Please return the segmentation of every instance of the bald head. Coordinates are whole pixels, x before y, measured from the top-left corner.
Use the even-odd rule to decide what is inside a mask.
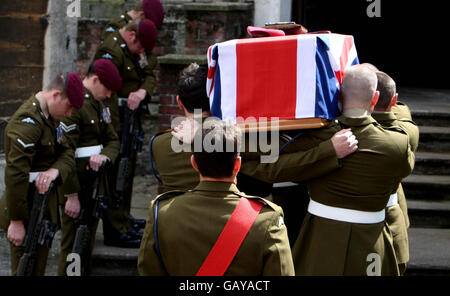
[[[344,110],[347,109],[357,108],[367,110],[370,112],[372,111],[373,100],[376,95],[377,81],[377,77],[375,73],[367,67],[363,67],[356,65],[345,71],[344,77],[341,89],[343,100],[343,106]]]

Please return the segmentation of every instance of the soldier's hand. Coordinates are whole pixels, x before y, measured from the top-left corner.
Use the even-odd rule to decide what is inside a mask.
[[[140,89],[138,90],[130,93],[128,97],[127,104],[129,109],[134,110],[138,108],[141,101],[145,98],[146,94],[146,92],[144,89]]]
[[[70,217],[75,219],[76,218],[77,218],[80,212],[80,204],[77,193],[74,194],[66,196],[67,199],[65,205],[65,213]]]
[[[91,155],[89,165],[92,170],[97,171],[99,171],[98,170],[102,164],[108,160],[110,159],[106,156],[101,154],[93,154],[95,155]]]
[[[25,235],[25,228],[22,220],[11,220],[9,227],[8,226],[7,238],[11,243],[18,247],[22,245]]]
[[[331,139],[333,145],[337,156],[339,159],[344,157],[356,151],[358,147],[358,145],[357,147],[358,142],[356,138],[352,132],[351,129],[343,129],[335,134]]]
[[[192,143],[195,134],[197,130],[201,127],[200,123],[196,120],[192,118],[185,118],[184,120],[180,122],[177,126],[174,127],[172,132],[171,133],[174,137],[187,144],[188,144]]]
[[[52,168],[51,168],[46,171],[40,172],[37,177],[35,181],[35,185],[38,190],[39,194],[44,194],[48,189],[50,185],[50,183],[56,179],[58,177],[59,173],[58,169]]]

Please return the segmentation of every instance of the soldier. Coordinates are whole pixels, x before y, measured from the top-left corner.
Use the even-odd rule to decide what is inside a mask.
[[[118,31],[126,25],[133,20],[141,20],[146,18],[152,21],[158,29],[162,25],[164,17],[164,11],[160,1],[158,0],[137,0],[134,5],[132,9],[123,13],[119,16],[110,21],[105,27],[105,29],[101,36],[101,40],[104,40],[111,33]]]
[[[380,93],[379,99],[372,115],[374,119],[384,127],[398,126],[405,130],[409,137],[409,141],[412,151],[415,152],[418,146],[419,138],[419,130],[417,125],[412,121],[409,109],[404,103],[397,102],[398,96],[395,83],[393,79],[383,72],[377,71],[376,73],[378,82],[377,89]],[[400,183],[396,192],[393,197],[393,201],[386,207],[386,220],[393,234],[393,241],[396,253],[400,274],[403,275],[406,269],[406,265],[409,260],[408,236],[407,229],[409,225],[407,210],[406,200],[401,183]]]
[[[161,181],[165,191],[170,190],[185,190],[192,189],[198,184],[199,180],[198,174],[193,168],[190,163],[190,149],[187,151],[174,151],[172,145],[172,141],[177,140],[173,138],[172,132],[177,132],[177,126],[174,130],[169,130],[159,133],[152,139],[151,143],[152,167],[157,178]],[[177,82],[177,95],[176,99],[179,107],[184,113],[187,118],[194,118],[194,110],[201,112],[201,119],[202,121],[210,116],[209,101],[206,92],[206,82],[207,70],[194,62],[180,72]],[[183,143],[177,142],[181,147]]]
[[[199,174],[200,182],[192,191],[168,191],[152,201],[149,213],[150,217],[146,227],[138,258],[138,270],[141,275],[288,275],[294,275],[292,260],[282,209],[271,202],[258,197],[247,196],[240,192],[235,184],[241,161],[238,151],[240,136],[239,130],[236,126],[228,125],[216,120],[205,120],[203,127],[197,134],[204,144],[200,151],[194,151],[191,160],[192,165]],[[236,211],[245,218],[240,223],[236,221]],[[206,145],[213,145],[213,149]]]
[[[154,23],[149,19],[132,21],[118,31],[112,33],[102,42],[95,55],[95,59],[105,58],[111,60],[118,70],[122,79],[122,87],[118,90],[117,95],[106,101],[110,109],[114,129],[118,132],[121,145],[125,144],[122,139],[126,123],[124,117],[132,110],[138,112],[134,126],[141,131],[139,111],[144,99],[152,94],[156,82],[153,70],[156,64],[156,58],[149,60],[147,65],[140,63],[137,55],[146,50],[151,50],[156,42],[157,33]],[[115,207],[109,207],[103,220],[104,234],[104,241],[106,245],[136,248],[140,245],[136,243],[143,235],[133,229],[130,217],[131,200],[134,174],[136,163],[136,150],[132,149],[128,157],[128,169],[122,177],[126,180],[120,196],[116,191],[116,182],[117,176],[113,174],[108,177],[110,190],[113,199],[122,201]],[[121,159],[117,159],[114,171],[117,175]],[[143,228],[144,221],[133,221],[133,224],[140,224]]]
[[[355,66],[346,71],[341,89],[343,100],[343,115],[337,118],[337,122],[327,128],[308,132],[293,143],[293,147],[298,146],[302,149],[321,144],[339,129],[350,127],[358,140],[358,151],[342,159],[342,168],[307,181],[310,200],[307,213],[298,237],[292,249],[296,275],[365,275],[369,274],[398,275],[399,273],[390,230],[385,224],[385,209],[391,194],[396,192],[399,180],[410,174],[414,165],[414,156],[409,146],[408,137],[403,130],[396,128],[383,129],[370,115],[378,99],[376,74],[365,67]],[[259,178],[266,180],[284,175],[288,176],[282,169],[276,170],[268,164],[262,164],[253,170]],[[281,154],[279,161],[284,161]]]
[[[80,209],[86,211],[85,215],[91,215],[92,209],[88,208],[88,199],[92,197],[93,174],[89,170],[97,172],[100,166],[106,162],[114,163],[119,151],[120,144],[118,137],[111,124],[111,119],[105,99],[111,96],[111,92],[120,89],[122,82],[118,71],[111,61],[106,59],[98,59],[90,65],[87,75],[83,81],[85,92],[85,103],[81,109],[73,112],[71,116],[61,120],[61,126],[76,148],[75,153],[76,166],[73,171],[71,183],[63,189],[67,192],[75,193],[71,199],[67,199],[62,217],[62,227],[61,250],[59,258],[58,275],[66,275],[67,255],[72,252],[76,232],[81,222],[77,219]],[[88,227],[90,238],[90,250],[80,256],[84,256],[82,273],[85,275],[89,273],[89,259],[93,249],[98,221],[95,217]],[[104,187],[103,178],[99,185]]]
[[[73,154],[67,139],[63,136],[58,119],[70,115],[73,109],[80,109],[84,100],[84,92],[81,79],[76,73],[71,72],[64,75],[58,75],[41,91],[29,98],[14,114],[6,127],[5,136],[5,153],[7,164],[5,170],[5,176],[6,190],[0,203],[1,208],[0,217],[2,228],[7,229],[7,237],[11,244],[11,270],[13,275],[17,274],[19,260],[23,253],[20,247],[23,243],[28,225],[29,213],[35,188],[42,194],[47,191],[51,182],[58,184],[66,184],[71,170],[75,164]],[[44,275],[49,248],[40,245],[37,250],[37,255],[34,275]],[[59,221],[56,190],[53,190],[49,198],[48,209],[49,218],[55,222]]]

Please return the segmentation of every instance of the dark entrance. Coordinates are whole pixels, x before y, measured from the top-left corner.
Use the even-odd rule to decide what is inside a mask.
[[[1,0],[0,3],[0,111],[0,117],[6,117],[11,116],[22,103],[32,94],[42,88],[44,64],[44,39],[47,22],[44,16],[47,11],[48,0],[23,1],[11,0]]]
[[[308,28],[309,31],[322,30],[329,30],[335,33],[350,34],[354,36],[360,62],[369,62],[390,75],[400,87],[441,88],[450,88],[448,69],[450,56],[448,46],[448,12],[444,1],[431,0],[425,1],[404,1],[378,0],[381,4],[381,17],[368,17],[366,10],[373,0],[351,0],[341,1],[319,0],[293,0],[293,19]]]

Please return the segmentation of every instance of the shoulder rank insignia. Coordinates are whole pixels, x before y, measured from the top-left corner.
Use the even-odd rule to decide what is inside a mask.
[[[126,46],[125,42],[124,44],[123,42],[120,46],[121,48],[125,48]]]
[[[35,145],[34,143],[29,144],[25,144],[20,138],[17,138],[17,140],[24,148],[28,148],[36,146]]]
[[[75,124],[69,125],[69,126],[65,124],[62,122],[61,121],[59,127],[61,127],[61,130],[67,133],[72,131],[76,129],[77,125]]]
[[[35,124],[35,121],[29,117],[28,118],[22,119],[21,122],[33,124]]]
[[[103,55],[102,58],[110,59],[114,58],[108,53],[107,53]]]
[[[104,31],[109,32],[115,32],[115,29],[113,27],[109,27]]]

